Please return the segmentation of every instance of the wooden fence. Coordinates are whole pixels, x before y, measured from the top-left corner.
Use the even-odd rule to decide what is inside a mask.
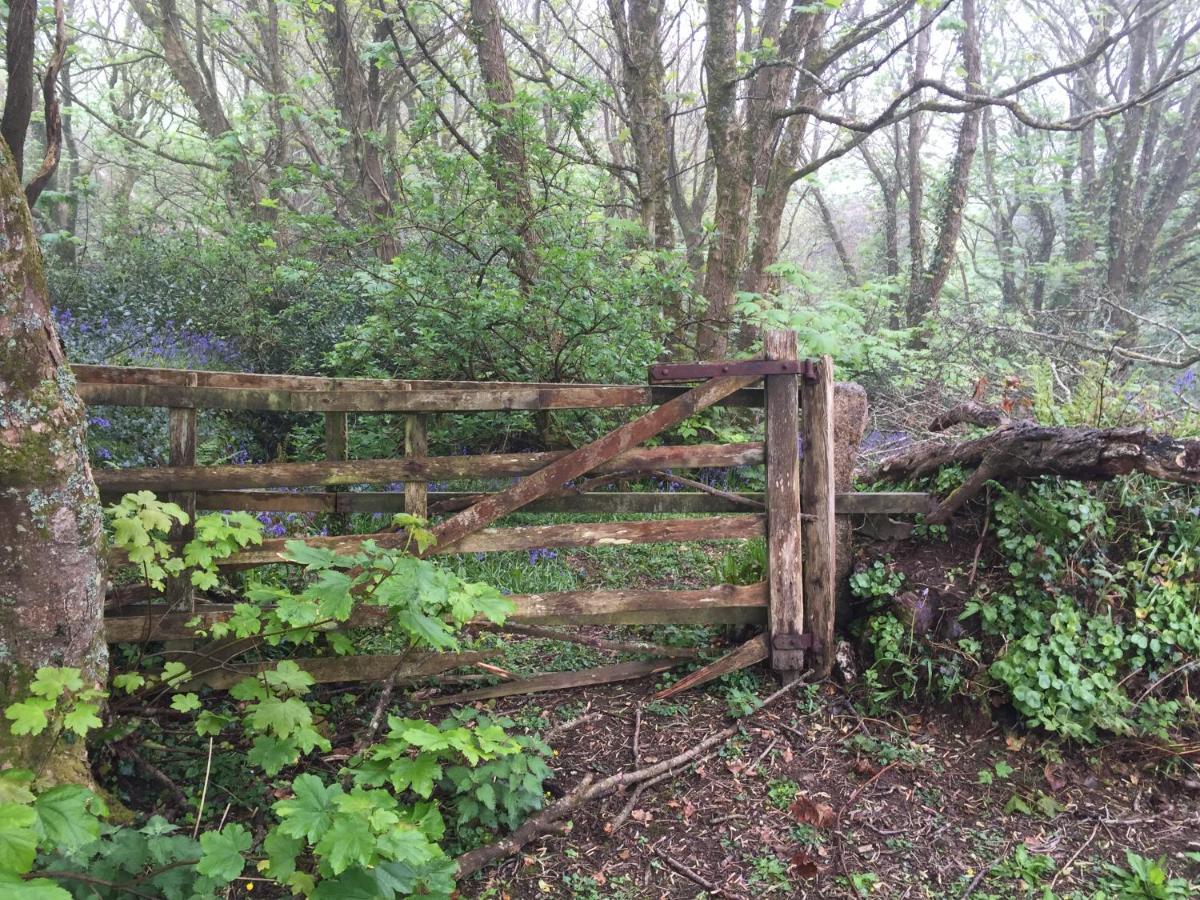
[[[829,357],[814,362],[800,375],[792,332],[767,334],[765,359],[794,362],[764,376],[718,375],[695,386],[542,384],[350,379],[81,365],[74,367],[82,398],[89,404],[169,409],[169,466],[95,471],[105,501],[139,489],[165,494],[186,509],[330,513],[344,523],[351,513],[447,513],[436,529],[439,553],[464,553],[767,537],[767,578],[757,585],[719,585],[699,590],[592,590],[513,596],[515,624],[766,624],[772,667],[789,678],[807,664],[826,673],[832,661],[835,557],[834,515],[916,513],[929,508],[925,494],[835,494],[833,475],[833,367]],[[621,409],[650,409],[586,446],[572,451],[429,456],[425,429],[430,414],[520,410]],[[325,417],[325,461],[196,466],[198,409],[320,413]],[[111,613],[106,622],[109,641],[183,639],[194,633],[189,618],[208,624],[230,615],[224,605],[195,603],[186,580],[169,582],[165,603]],[[643,447],[636,446],[712,404],[765,408],[765,442]],[[348,412],[358,414],[407,414],[403,454],[391,459],[348,459]],[[516,510],[581,514],[676,514],[702,517],[494,528],[491,523]],[[678,474],[689,469],[766,464],[765,493],[733,493],[710,488]],[[663,476],[667,469],[683,491],[635,492],[587,489],[617,477]],[[513,486],[487,494],[427,490],[428,482],[515,477]],[[222,565],[240,568],[280,563],[284,540],[265,540],[261,546],[231,556]],[[311,543],[351,552],[369,537],[385,543],[403,536],[346,534],[306,539]],[[401,482],[405,491],[350,491],[347,487]],[[190,530],[181,527],[173,537],[187,540]],[[564,486],[586,475],[577,489]]]

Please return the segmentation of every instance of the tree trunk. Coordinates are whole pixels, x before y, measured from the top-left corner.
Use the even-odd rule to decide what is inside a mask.
[[[0,708],[24,698],[38,666],[72,666],[81,669],[86,684],[104,686],[108,658],[102,621],[103,585],[100,563],[102,520],[98,495],[87,460],[85,413],[55,331],[39,248],[11,153],[4,144],[0,161],[0,230],[4,239],[0,255],[0,648]],[[0,767],[18,766],[37,769],[47,781],[88,781],[84,743],[67,741],[56,722],[36,738],[13,736],[5,719],[0,728]]]
[[[939,214],[937,238],[928,264],[912,271],[907,313],[908,327],[919,328],[932,310],[952,268],[961,229],[971,168],[978,144],[981,112],[976,108],[963,114],[955,154],[945,191],[945,197]],[[962,57],[967,91],[979,91],[982,68],[975,0],[963,0],[962,15],[965,25],[961,42]],[[924,345],[925,337],[919,330],[914,342],[919,346]]]

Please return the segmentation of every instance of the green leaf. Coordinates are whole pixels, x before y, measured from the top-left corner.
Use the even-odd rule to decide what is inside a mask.
[[[161,677],[164,684],[173,686],[175,683],[189,680],[194,676],[185,664],[177,661],[170,661],[165,664]]]
[[[24,769],[11,769],[0,772],[0,803],[6,803],[27,804],[33,802],[35,796],[29,788],[36,776],[34,772]]]
[[[55,707],[55,701],[42,698],[33,697],[26,701],[13,704],[6,708],[5,717],[11,721],[10,730],[13,735],[21,736],[28,735],[39,735],[49,723],[48,712]]]
[[[101,727],[103,723],[98,715],[99,709],[98,705],[93,703],[79,703],[63,717],[63,727],[84,738],[91,729]]]
[[[265,671],[265,679],[270,686],[276,689],[298,694],[306,692],[315,682],[312,676],[295,662],[291,660],[284,660],[279,663],[274,671]]]
[[[283,821],[279,827],[282,833],[289,836],[305,839],[314,844],[331,827],[334,811],[333,804],[335,799],[343,793],[341,786],[336,784],[327,787],[318,776],[303,773],[292,782],[294,797],[274,803],[273,808]]]
[[[50,700],[55,700],[67,691],[73,692],[78,691],[83,687],[83,682],[80,676],[80,669],[71,667],[43,667],[38,669],[34,680],[30,685],[30,692]]]
[[[196,725],[197,735],[217,737],[232,720],[230,716],[214,712],[210,710],[203,710],[197,718]]]
[[[100,819],[92,810],[97,799],[93,792],[79,785],[61,785],[50,789],[38,796],[34,804],[41,832],[46,840],[57,849],[70,853],[99,838],[101,826]]]
[[[240,824],[226,825],[220,832],[206,832],[200,836],[201,856],[196,868],[199,873],[226,883],[232,881],[241,874],[245,866],[244,853],[250,849],[252,842],[251,834]]]
[[[405,756],[395,760],[389,768],[389,780],[396,791],[401,792],[411,787],[414,793],[427,800],[431,795],[435,784],[442,776],[442,768],[432,754],[422,753],[413,758]]]
[[[318,601],[320,617],[343,621],[348,618],[356,601],[350,591],[352,584],[350,577],[342,572],[334,570],[324,570],[317,581],[309,585],[303,594]]]
[[[8,900],[72,900],[72,895],[67,891],[48,879],[44,878],[36,878],[29,880],[25,880],[13,874],[5,872],[0,872],[0,894]]]
[[[311,725],[312,713],[308,705],[298,698],[292,697],[285,699],[269,696],[251,707],[247,719],[250,726],[257,731],[264,732],[270,731],[281,737],[288,737],[302,727]]]
[[[263,844],[263,850],[267,854],[268,862],[267,874],[276,881],[285,882],[295,871],[295,860],[304,846],[304,841],[300,838],[284,834],[278,827],[268,833]]]
[[[36,855],[37,841],[35,826],[38,818],[34,809],[29,806],[7,803],[0,805],[0,872],[23,874],[31,869]]]
[[[246,757],[249,762],[262,768],[267,775],[275,775],[285,767],[293,764],[299,759],[300,751],[295,740],[287,738],[280,738],[269,735],[258,735]]]
[[[315,852],[327,861],[334,875],[339,875],[353,865],[368,865],[372,860],[377,839],[364,819],[345,815],[335,816],[333,825],[324,835],[314,848]]]
[[[286,560],[303,565],[310,572],[329,568],[333,563],[336,557],[335,552],[331,549],[309,545],[302,541],[296,540],[290,540],[285,543],[285,552],[280,555]]]
[[[146,680],[141,674],[134,672],[125,672],[116,675],[113,679],[113,686],[118,689],[123,690],[128,694],[131,694],[146,684]]]

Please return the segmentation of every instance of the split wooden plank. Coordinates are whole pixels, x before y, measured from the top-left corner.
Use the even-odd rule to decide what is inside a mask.
[[[801,504],[799,442],[798,376],[791,374],[769,375],[766,380],[766,464],[768,579],[770,591],[769,618],[769,639],[772,669],[787,682],[798,677],[804,666],[804,652],[800,643],[804,625],[804,601],[802,590]],[[797,357],[796,334],[792,331],[769,331],[764,334],[765,358],[789,360]]]
[[[497,654],[493,652],[470,651],[454,653],[415,652],[407,654],[363,655],[303,658],[292,660],[319,684],[343,682],[365,682],[382,683],[390,677],[403,681],[410,681],[439,674],[458,668],[477,664]],[[278,660],[248,663],[226,663],[223,668],[203,673],[189,683],[188,688],[205,686],[218,690],[227,690],[248,676],[275,669]],[[197,670],[202,669],[204,661],[200,658],[192,667]]]
[[[674,590],[621,589],[601,591],[572,591],[510,596],[515,608],[508,622],[547,625],[619,624],[630,625],[685,624],[743,624],[764,622],[766,617],[767,593],[765,582],[750,585],[721,585],[699,589]]]
[[[621,589],[602,591],[575,591],[509,596],[515,610],[506,621],[519,624],[544,625],[626,624],[635,625],[668,624],[740,624],[766,622],[767,586],[761,582],[753,585],[720,585],[702,589],[674,590]],[[208,631],[216,624],[227,621],[235,614],[232,604],[201,604],[195,614],[168,611],[166,605],[130,606],[105,615],[105,632],[108,643],[159,641],[195,638],[197,630]],[[336,628],[380,627],[386,624],[390,612],[382,607],[360,604],[346,623],[337,624]],[[332,624],[321,630],[332,630]]]
[[[713,662],[689,674],[673,685],[655,694],[655,699],[666,699],[715,679],[766,660],[770,655],[768,643],[768,636],[764,633],[742,644]]]
[[[817,676],[824,677],[830,673],[834,660],[834,627],[836,596],[836,564],[833,408],[834,387],[832,358],[826,354],[817,362],[817,380],[805,382],[801,388],[806,445],[802,468],[802,508],[812,516],[802,524],[804,564],[803,581],[805,631],[812,636],[813,646],[810,663]]]
[[[657,660],[628,662],[592,668],[587,670],[545,674],[436,698],[428,702],[433,706],[466,703],[492,698],[594,686],[638,679],[668,671],[684,662],[677,659],[655,659]]]
[[[406,417],[405,426],[405,443],[404,450],[405,456],[422,458],[428,456],[427,416],[414,414]],[[404,508],[405,512],[423,519],[428,519],[428,486],[426,481],[410,481],[405,484],[404,497]]]
[[[319,377],[86,365],[74,365],[79,394],[86,402],[95,405],[153,406],[261,410],[283,412],[406,412],[417,413],[554,409],[621,408],[658,405],[686,392],[687,388],[666,386],[332,378]],[[717,402],[722,406],[762,407],[763,391],[747,388]]]
[[[231,490],[196,492],[197,508],[201,510],[237,510],[328,513],[386,513],[404,511],[404,495],[398,492],[372,491],[336,493],[317,491],[300,492],[284,491]],[[603,491],[540,498],[525,507],[524,511],[587,514],[687,514],[752,512],[750,507],[715,496],[696,492],[639,491],[635,492]],[[924,492],[899,492],[865,493],[853,492],[836,494],[835,514],[839,516],[901,515],[924,514],[936,506],[936,499]],[[480,496],[479,492],[433,491],[426,496],[433,509],[461,508]],[[738,496],[755,502],[765,503],[765,494],[760,492],[739,492]],[[116,502],[122,494],[104,490],[101,495],[103,502]]]
[[[100,490],[108,494],[144,490],[182,490],[197,491],[385,483],[392,482],[487,478],[527,475],[570,455],[574,451],[548,451],[544,452],[391,459],[274,463],[232,466],[163,467],[95,470],[94,476]],[[755,465],[763,462],[763,445],[757,442],[633,448],[594,468],[599,475],[664,469],[680,469]]]
[[[520,526],[485,529],[465,537],[454,545],[437,544],[429,549],[429,555],[443,555],[560,548],[743,539],[765,535],[765,515],[749,513],[724,516],[717,515],[700,518],[621,522],[577,523],[537,526]],[[364,541],[371,540],[384,549],[404,548],[408,543],[407,533],[399,531],[356,535],[305,538],[306,544],[348,554],[356,552]],[[280,556],[290,539],[273,539],[217,562],[218,566],[232,568],[285,563]],[[115,552],[110,558],[116,563],[123,558]]]
[[[492,495],[454,516],[433,530],[440,547],[452,547],[468,535],[481,529],[503,516],[589,472],[665,430],[692,416],[728,395],[757,381],[756,375],[715,378],[697,387],[553,462],[505,490]]]

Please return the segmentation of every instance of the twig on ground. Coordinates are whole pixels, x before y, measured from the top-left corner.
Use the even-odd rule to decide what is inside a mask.
[[[1002,852],[980,869],[968,885],[961,896],[960,900],[966,900],[977,888],[992,869],[1007,856],[1012,845],[1013,841],[1011,840],[1006,843]]]
[[[654,854],[667,865],[673,871],[698,885],[708,892],[717,896],[726,896],[725,892],[717,885],[707,880],[686,866],[657,849]]]
[[[1090,845],[1097,835],[1100,826],[1100,822],[1096,822],[1090,835],[1067,861],[1056,873],[1049,885],[1047,893],[1052,893],[1056,885],[1059,880],[1075,862],[1086,848]]]
[[[595,721],[603,717],[603,713],[599,712],[589,712],[586,708],[584,713],[573,719],[554,727],[547,731],[542,735],[542,740],[548,744],[561,735],[591,721]]]

